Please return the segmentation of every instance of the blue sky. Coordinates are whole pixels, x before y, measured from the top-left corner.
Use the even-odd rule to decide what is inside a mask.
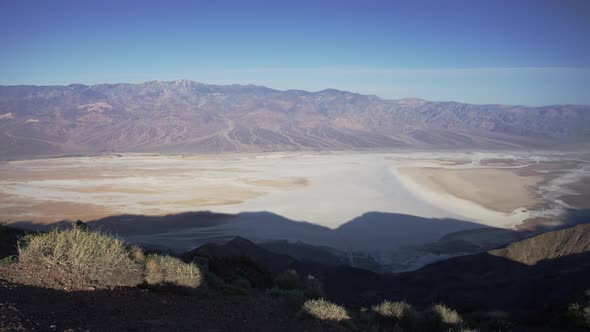
[[[185,79],[218,84],[257,84],[279,89],[321,90],[327,88],[335,88],[376,95],[386,98],[418,97],[430,100],[453,100],[476,103],[500,103],[538,105],[565,103],[590,104],[590,1],[553,0],[435,1],[280,1],[55,1],[0,0],[0,85],[29,84],[48,85],[78,82],[84,84]]]

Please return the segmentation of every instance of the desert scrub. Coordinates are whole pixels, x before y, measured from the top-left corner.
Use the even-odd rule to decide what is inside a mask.
[[[306,299],[305,294],[301,290],[295,289],[290,290],[282,289],[277,287],[273,287],[273,288],[267,291],[267,294],[272,297],[277,298],[282,300],[290,306],[294,308],[300,308],[304,303]]]
[[[5,266],[13,264],[17,262],[18,260],[16,256],[12,255],[11,256],[7,256],[1,259],[0,260],[0,266]]]
[[[345,308],[336,304],[330,302],[323,299],[314,299],[308,300],[303,304],[302,310],[307,314],[321,320],[334,321],[340,321],[349,320],[350,318]]]
[[[191,263],[185,263],[175,257],[159,255],[151,255],[146,258],[145,269],[145,278],[147,283],[151,285],[164,284],[170,284],[183,287],[192,288],[196,288],[200,286],[202,282],[202,276],[198,267]]]
[[[304,288],[303,290],[305,297],[309,299],[320,298],[324,297],[324,293],[323,288],[320,282],[317,278],[312,275],[308,275],[308,276],[304,283]]]
[[[133,260],[139,263],[142,263],[142,265],[145,261],[146,257],[142,249],[138,246],[135,245],[130,248],[130,255]]]
[[[585,327],[590,328],[590,303],[585,306],[578,303],[574,303],[569,305],[567,315],[570,320],[573,324],[575,326],[581,327]]]
[[[379,304],[372,307],[372,311],[376,313],[380,318],[386,319],[390,319],[400,321],[406,318],[410,317],[415,316],[415,311],[413,307],[409,304],[403,301],[399,301],[393,302],[386,300]]]
[[[51,232],[26,236],[19,246],[19,262],[26,264],[44,264],[50,268],[60,270],[62,276],[77,284],[104,287],[129,286],[136,286],[142,282],[142,265],[131,258],[130,251],[123,241],[99,232],[89,231],[78,228],[64,230],[52,230]]]
[[[276,276],[274,282],[276,286],[282,289],[290,290],[297,289],[302,287],[302,283],[296,271],[294,270],[286,270]]]
[[[455,325],[462,324],[463,320],[459,313],[451,308],[448,307],[443,304],[437,304],[432,307],[432,312],[442,323],[450,325]]]

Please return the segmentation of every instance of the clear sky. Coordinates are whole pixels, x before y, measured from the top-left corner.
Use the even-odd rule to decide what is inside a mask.
[[[45,85],[77,83],[84,84],[186,79],[215,84],[257,84],[279,89],[317,90],[335,88],[376,95],[386,98],[418,97],[430,100],[453,100],[477,103],[503,103],[537,105],[564,103],[590,104],[590,1],[556,0],[521,0],[345,1],[298,0],[250,1],[123,1],[58,1],[0,0],[0,85],[28,84]]]

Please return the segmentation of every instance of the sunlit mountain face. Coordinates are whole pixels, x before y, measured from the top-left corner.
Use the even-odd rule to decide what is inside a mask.
[[[281,91],[259,86],[230,85],[226,86],[210,85],[182,80],[169,82],[154,81],[141,84],[116,84],[53,86],[0,86],[0,155],[2,159],[105,152],[243,152],[317,150],[346,150],[434,148],[455,149],[475,148],[483,149],[554,148],[579,148],[590,142],[590,107],[566,105],[539,107],[496,105],[474,105],[455,102],[431,102],[414,98],[394,100],[330,89],[317,92],[295,90]]]

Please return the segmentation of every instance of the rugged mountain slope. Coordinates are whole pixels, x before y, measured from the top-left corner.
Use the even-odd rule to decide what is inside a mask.
[[[383,299],[404,299],[412,303],[427,305],[434,302],[442,302],[460,308],[499,309],[513,312],[526,309],[547,310],[561,309],[590,288],[590,224],[585,224],[546,233],[513,243],[503,248],[479,254],[453,258],[432,264],[416,271],[397,274],[379,274],[349,267],[341,267],[325,271],[322,278],[328,295],[341,302],[358,305],[367,305]]]
[[[429,102],[417,99],[388,100],[336,90],[326,90],[314,93],[294,90],[280,91],[258,86],[215,86],[182,80],[170,82],[153,81],[140,84],[116,84],[53,86],[0,86],[0,159],[39,156],[92,153],[112,151],[202,152],[331,149],[398,148],[402,147],[437,148],[467,147],[496,148],[574,144],[584,144],[590,142],[590,106],[552,106],[535,108],[497,105],[472,105],[453,102]]]
[[[545,260],[552,260],[573,255],[590,252],[590,225],[586,224],[582,224],[569,228],[543,234],[527,239],[513,243],[503,248],[489,251],[488,253],[492,255],[505,258],[513,261],[532,266]]]
[[[217,244],[211,243],[201,246],[194,250],[183,255],[184,259],[192,260],[198,257],[206,258],[210,260],[215,259],[222,259],[228,257],[246,257],[267,270],[274,273],[286,270],[295,260],[289,256],[271,252],[257,245],[246,239],[237,237],[224,244]]]

